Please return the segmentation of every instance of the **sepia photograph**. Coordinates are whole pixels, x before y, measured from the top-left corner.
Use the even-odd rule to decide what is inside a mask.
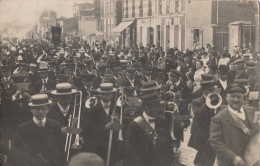
[[[0,0],[0,166],[260,166],[260,17],[260,0]]]

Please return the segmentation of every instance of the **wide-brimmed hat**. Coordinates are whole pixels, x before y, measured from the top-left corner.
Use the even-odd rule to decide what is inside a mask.
[[[37,95],[33,95],[31,98],[31,102],[27,104],[30,106],[41,106],[48,105],[52,103],[52,101],[47,98],[49,97],[45,94],[35,94]]]
[[[183,75],[180,71],[173,69],[172,68],[168,74],[172,76],[177,76],[182,77]]]
[[[48,72],[48,63],[46,62],[40,62],[39,67],[38,73],[39,71],[39,73],[43,73]]]
[[[69,95],[74,93],[78,90],[74,89],[72,89],[72,85],[69,83],[60,83],[56,85],[56,90],[54,90],[50,93],[53,95]]]
[[[116,88],[114,88],[112,83],[101,83],[100,86],[101,87],[97,89],[97,92],[102,93],[112,93],[116,91]]]
[[[200,86],[201,85],[203,89],[207,89],[214,88],[215,84],[216,86],[216,81],[213,80],[213,75],[207,74],[203,74],[201,75],[202,81],[200,82]]]
[[[159,90],[162,88],[155,82],[157,81],[154,80],[150,81],[143,83],[142,88],[140,88],[140,91],[143,92],[154,91]]]

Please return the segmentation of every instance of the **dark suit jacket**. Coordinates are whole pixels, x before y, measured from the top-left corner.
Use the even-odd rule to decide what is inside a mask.
[[[50,111],[47,116],[48,117],[59,122],[63,127],[66,126],[68,126],[68,120],[70,115],[72,115],[73,111],[73,107],[71,104],[70,106],[68,114],[65,116],[64,117],[60,111],[60,109],[57,102],[55,102],[53,103],[52,104],[50,108]]]
[[[42,88],[43,83],[41,78],[40,80],[36,81],[33,86],[33,93],[35,94],[40,92]],[[56,81],[52,80],[48,78],[47,85],[46,84],[47,88],[46,90],[48,91],[49,90],[54,90],[56,87]]]
[[[199,98],[192,101],[192,108],[194,112],[194,116],[193,121],[191,128],[191,134],[190,139],[187,145],[199,151],[203,152],[208,149],[211,148],[210,145],[209,141],[210,133],[210,124],[211,118],[215,115],[214,111],[208,108],[205,103],[205,97],[203,96]]]
[[[225,98],[226,94],[226,91],[229,85],[230,85],[230,81],[228,79],[227,82],[227,86],[226,90],[223,88],[219,80],[217,80],[216,85],[217,87],[221,89],[221,90],[220,94],[223,100],[223,104],[226,104],[226,96]]]
[[[242,130],[237,124],[230,114],[230,113],[227,108],[225,108],[221,111],[212,119],[210,129],[210,141],[213,148],[216,152],[219,165],[224,166],[230,166],[234,165],[232,163],[237,155],[242,157],[244,149],[248,140],[248,135],[244,134]],[[245,111],[246,117],[245,123],[250,130],[255,130],[259,129],[259,125],[253,122],[255,111],[252,107],[247,106],[243,106]]]
[[[106,161],[109,138],[109,135],[110,131],[105,129],[105,125],[110,122],[111,122],[111,117],[106,114],[100,101],[98,101],[97,105],[90,109],[87,115],[86,119],[86,123],[83,127],[82,135],[84,139],[84,142],[86,146],[86,150],[97,154],[105,161]],[[110,159],[113,163],[115,160],[115,153],[116,147],[115,149],[116,144],[115,140],[117,139],[118,134],[115,134],[119,132],[113,132],[113,137],[112,146],[111,157]],[[109,115],[113,114],[112,113],[113,107],[111,104]]]
[[[29,158],[24,158],[21,160],[27,160],[28,163],[32,163],[36,161],[37,161],[37,165],[44,163],[43,160],[47,161],[49,166],[62,166],[66,165],[65,153],[64,152],[64,145],[59,141],[62,137],[61,130],[61,126],[57,121],[47,118],[45,126],[42,128],[38,127],[33,121],[32,119],[18,126],[15,137],[14,138],[12,142],[13,148],[16,148],[29,156]]]
[[[153,144],[149,137],[139,125],[134,121],[130,122],[127,133],[126,144],[126,153],[125,155],[126,157],[124,161],[124,166],[168,166],[172,165],[172,158],[171,158],[173,154],[172,151],[172,140],[170,134],[169,128],[165,119],[160,119],[155,122],[155,129],[158,135],[157,141],[156,145]]]

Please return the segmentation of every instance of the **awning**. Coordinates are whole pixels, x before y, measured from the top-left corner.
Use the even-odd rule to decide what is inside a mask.
[[[113,32],[117,32],[117,33],[121,32],[133,23],[135,21],[124,21],[126,22],[122,22],[111,31]]]

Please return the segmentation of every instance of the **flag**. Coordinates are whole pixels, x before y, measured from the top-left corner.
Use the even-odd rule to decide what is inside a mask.
[[[59,45],[61,42],[61,29],[62,31],[61,27],[51,27],[52,39],[52,43],[55,45]]]

